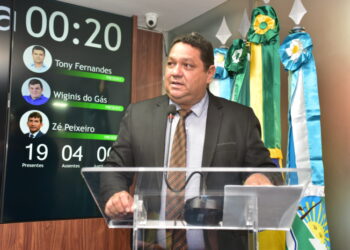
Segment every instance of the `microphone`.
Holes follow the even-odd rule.
[[[223,213],[223,201],[222,197],[216,196],[200,195],[190,199],[185,202],[184,211],[184,219],[188,224],[193,225],[219,225],[219,222],[222,221]],[[172,104],[168,106],[167,111],[168,124],[166,134],[165,156],[164,161],[164,167],[169,167],[170,142],[170,138],[171,128],[174,117],[177,113],[176,106]],[[172,188],[167,179],[167,174],[164,174],[164,178],[167,188],[171,190],[176,193],[183,191],[194,174],[199,174],[203,179],[203,174],[199,171],[193,171],[187,179],[182,187],[178,190]]]
[[[165,142],[166,141],[165,147],[165,151],[166,153],[164,159],[164,167],[169,167],[169,163],[170,145],[170,138],[171,128],[174,117],[175,116],[177,112],[176,107],[174,104],[170,104],[167,109],[168,126],[167,126]]]
[[[170,104],[172,105],[169,105],[167,111],[168,119],[169,121],[173,119],[177,112],[176,107],[174,104]]]

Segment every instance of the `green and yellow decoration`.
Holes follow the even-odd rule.
[[[233,82],[234,82],[232,91],[231,100],[240,103],[244,105],[249,106],[250,102],[249,97],[249,62],[248,58],[249,50],[246,43],[241,39],[236,39],[228,50],[225,62],[225,68],[229,73],[229,74],[233,76]]]
[[[262,138],[266,147],[269,149],[271,157],[277,166],[282,167],[281,134],[280,111],[280,71],[279,48],[280,41],[279,36],[279,22],[274,9],[268,5],[255,8],[252,13],[251,21],[251,25],[247,35],[247,39],[250,44],[250,105],[253,109],[261,124],[262,130]],[[265,231],[259,233],[259,248],[265,250],[285,250],[285,232],[281,231]]]
[[[247,37],[250,44],[250,104],[258,118],[262,127],[262,137],[266,147],[270,150],[271,157],[279,167],[282,165],[281,137],[280,118],[280,74],[279,45],[280,41],[279,36],[279,22],[276,13],[272,7],[267,5],[255,8],[252,13],[251,24]]]

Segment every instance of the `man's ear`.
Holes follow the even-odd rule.
[[[207,81],[209,83],[211,82],[215,74],[215,72],[216,70],[214,65],[211,65],[207,71],[208,76]]]

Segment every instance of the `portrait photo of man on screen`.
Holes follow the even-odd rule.
[[[48,132],[50,123],[49,120],[46,115],[42,112],[38,110],[30,110],[23,114],[20,120],[20,128],[22,132],[26,138],[35,139],[43,136]]]
[[[43,83],[40,79],[36,78],[33,78],[28,81],[28,84],[27,81],[26,81],[23,87],[22,91],[23,97],[27,103],[34,105],[41,105],[46,103],[49,99],[50,90],[48,85]],[[46,85],[45,87],[43,86]]]
[[[24,63],[29,70],[35,73],[43,73],[47,71],[51,66],[52,62],[52,57],[50,53],[47,49],[40,45],[32,45],[25,50],[23,55],[23,59]]]

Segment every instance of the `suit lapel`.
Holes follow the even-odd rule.
[[[163,166],[164,159],[165,145],[165,139],[167,120],[167,108],[169,104],[169,100],[167,96],[163,96],[163,97],[159,99],[155,105],[154,111],[153,128],[153,137],[154,139],[152,143],[155,150],[154,151],[155,167],[159,167]]]
[[[203,151],[202,166],[204,167],[208,167],[212,165],[212,161],[215,151],[220,130],[221,126],[223,113],[222,109],[222,105],[216,97],[209,93],[209,102],[207,118],[205,137],[204,147]]]

